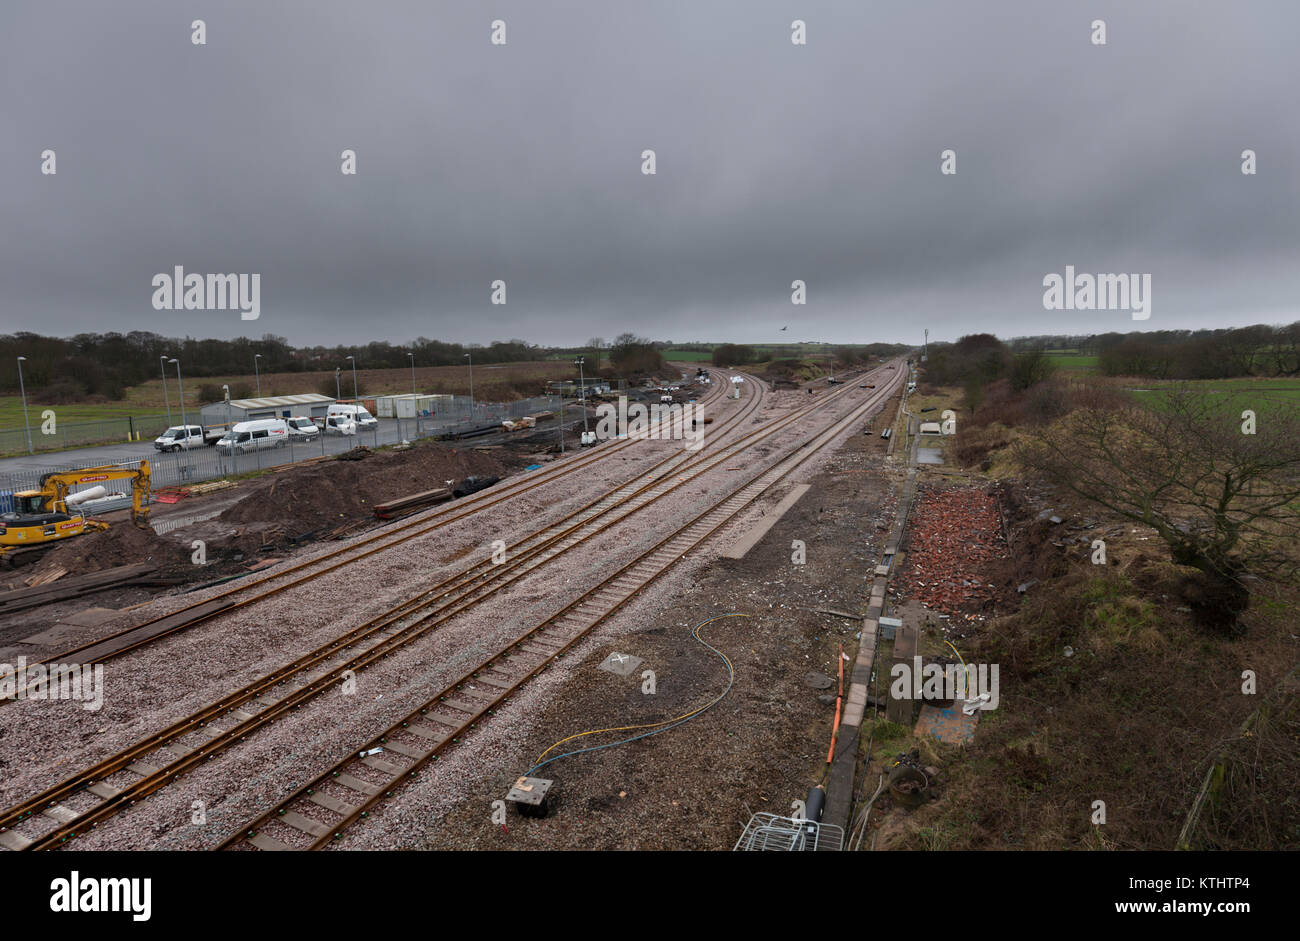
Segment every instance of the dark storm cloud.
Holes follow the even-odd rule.
[[[220,3],[6,4],[0,11],[0,217],[0,331],[142,330],[203,336],[276,333],[302,344],[430,337],[481,342],[517,335],[537,342],[574,342],[631,331],[672,339],[917,340],[925,325],[937,336],[1195,327],[1297,319],[1300,181],[1299,59],[1291,48],[1300,20],[1296,3],[915,2],[901,5],[786,2],[602,3]],[[1135,324],[1125,312],[1043,311],[1041,278],[1071,265],[1086,272],[1151,272],[1152,319]],[[237,312],[153,311],[150,278],[181,264],[190,272],[260,272],[262,317],[242,323]],[[940,151],[958,151],[958,175],[938,174]],[[507,20],[508,46],[489,44],[489,22]],[[790,20],[808,22],[808,46],[790,45]],[[359,175],[339,174],[342,149],[357,150]],[[489,305],[489,283],[507,281],[509,305]],[[790,281],[808,282],[809,305],[789,304]],[[1107,20],[1108,46],[1088,42],[1093,18]],[[57,176],[39,174],[39,153],[57,150]],[[1260,174],[1242,176],[1239,154],[1257,150]],[[207,46],[190,44],[192,18],[207,20]],[[657,151],[658,175],[642,176],[640,153]]]

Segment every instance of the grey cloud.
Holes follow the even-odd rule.
[[[1294,3],[917,2],[892,6],[822,2],[576,3],[223,3],[182,9],[169,2],[59,5],[21,1],[0,10],[0,175],[0,331],[132,330],[224,337],[273,331],[299,343],[435,337],[468,342],[510,337],[565,344],[628,330],[671,339],[775,340],[787,322],[802,340],[916,340],[925,325],[937,336],[1210,326],[1297,319],[1300,173],[1299,60],[1292,52],[1300,11]],[[1153,318],[1139,326],[1121,312],[1044,312],[1041,278],[1072,263],[1080,271],[1152,272]],[[152,310],[150,277],[179,263],[192,272],[261,272],[263,317],[247,324],[236,313]],[[40,176],[37,155],[48,146],[58,151],[58,176]],[[189,44],[189,19],[207,20],[208,46]],[[489,45],[489,21],[507,20],[509,45]],[[1088,23],[1106,18],[1110,44],[1091,46]],[[939,175],[939,152],[958,150],[958,176]],[[790,281],[808,281],[808,307],[789,305]],[[487,303],[492,279],[508,281],[509,305]],[[338,173],[343,148],[358,151],[359,176]],[[1259,175],[1239,174],[1242,149],[1259,152]],[[807,21],[809,45],[790,45],[789,21]],[[640,152],[657,151],[658,175],[640,175]]]

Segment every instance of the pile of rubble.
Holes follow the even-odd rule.
[[[966,487],[919,489],[908,527],[907,555],[904,564],[891,583],[891,593],[901,599],[914,599],[955,619],[975,620],[981,612],[991,614],[999,589],[980,575],[989,563],[1005,558],[1007,551],[995,498],[987,489]]]

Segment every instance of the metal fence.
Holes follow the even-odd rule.
[[[310,458],[340,454],[361,445],[374,448],[443,434],[558,408],[558,401],[544,396],[508,403],[476,403],[471,412],[469,397],[455,397],[462,400],[430,417],[381,420],[378,426],[352,436],[320,435],[311,443],[291,438],[283,447],[266,448],[245,453],[223,454],[214,447],[198,447],[182,452],[153,455],[114,455],[110,452],[93,459],[60,462],[53,456],[48,467],[0,475],[0,513],[12,508],[12,492],[39,488],[42,475],[53,470],[76,470],[111,464],[131,466],[146,458],[151,464],[151,489],[156,490],[266,469]],[[104,482],[109,496],[84,505],[88,514],[107,512],[130,504],[130,480]]]
[[[42,429],[45,425],[41,418],[44,408],[32,407],[31,443],[36,452],[53,451],[69,448],[121,443],[134,440],[149,441],[161,434],[168,426],[166,416],[137,416],[82,422],[55,422],[53,434],[45,434]],[[0,430],[0,454],[28,454],[27,429],[23,428]]]

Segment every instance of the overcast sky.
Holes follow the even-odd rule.
[[[568,344],[627,331],[672,340],[918,341],[987,330],[1003,335],[1239,325],[1300,320],[1300,2],[909,0],[905,3],[733,2],[510,2],[79,2],[5,0],[0,22],[0,332],[151,331],[203,337],[282,335],[297,343],[399,342],[420,335],[467,343],[509,338]],[[1042,278],[1069,264],[1081,272],[1152,274],[1151,319],[1136,324],[1126,311],[1044,311]],[[178,265],[193,273],[260,273],[261,318],[247,323],[234,311],[154,311],[151,278]],[[957,175],[940,175],[940,151],[957,151]],[[792,280],[807,281],[808,305],[790,304]],[[807,46],[791,44],[791,20],[807,21]],[[357,176],[339,172],[344,148],[357,151]],[[205,18],[207,45],[192,45],[190,21]],[[507,45],[490,44],[490,22],[505,19]],[[1256,150],[1259,173],[1243,176],[1240,153]],[[1107,46],[1089,41],[1094,18],[1106,20]],[[490,283],[505,280],[508,304],[490,304]],[[57,174],[41,175],[41,151],[56,151]],[[656,150],[657,175],[642,175],[642,150]]]

